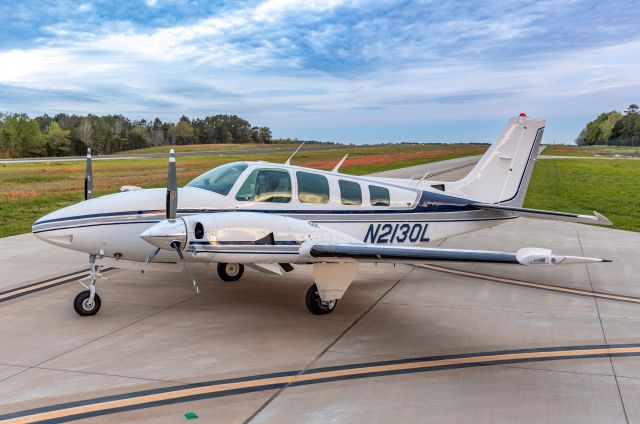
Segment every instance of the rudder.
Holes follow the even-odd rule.
[[[537,157],[545,125],[545,119],[530,119],[521,113],[520,117],[512,118],[497,140],[482,157],[468,175],[458,181],[447,184],[446,192],[485,203],[497,203],[510,206],[521,207],[524,201],[534,164]]]

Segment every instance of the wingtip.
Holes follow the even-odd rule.
[[[606,259],[602,259],[601,261],[605,263],[610,263],[614,261],[607,259]]]
[[[603,215],[597,212],[598,211],[593,211],[594,215],[597,219],[600,225],[606,225],[610,226],[613,225],[612,221],[607,218]]]

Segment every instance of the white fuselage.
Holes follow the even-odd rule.
[[[318,237],[370,243],[419,246],[448,237],[500,224],[511,218],[509,214],[473,209],[443,201],[441,192],[418,189],[403,180],[394,183],[389,179],[359,177],[292,166],[259,162],[249,162],[226,195],[199,188],[187,186],[178,190],[178,217],[196,216],[205,221],[206,238],[199,240],[197,255],[185,255],[188,261],[252,263],[301,262],[299,248],[304,241]],[[33,233],[43,240],[73,250],[133,261],[145,261],[153,247],[139,236],[151,226],[165,219],[165,189],[147,189],[117,193],[78,203],[45,216],[33,224]],[[256,169],[277,169],[290,174],[290,198],[285,202],[248,201],[238,197],[238,192],[249,175]],[[324,176],[328,183],[329,195],[323,204],[308,196],[302,202],[296,176],[297,171]],[[358,185],[361,190],[361,204],[344,204],[343,181]],[[388,190],[388,205],[373,206],[369,186]],[[175,262],[175,253],[163,250],[155,257],[154,262]],[[277,243],[270,245],[260,245],[252,242],[272,233]],[[188,231],[192,240],[194,228],[190,227]]]

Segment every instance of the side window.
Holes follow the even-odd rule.
[[[389,191],[387,188],[375,186],[370,185],[369,187],[370,201],[372,206],[390,206],[390,196]]]
[[[342,204],[347,205],[362,205],[362,193],[361,189],[360,184],[351,181],[343,180],[339,180],[339,185],[341,196],[341,200]]]
[[[317,174],[300,171],[296,172],[296,176],[298,187],[298,198],[301,203],[318,203],[323,204],[328,203],[330,196],[329,185],[327,180],[324,176]]]
[[[288,171],[275,169],[255,169],[247,178],[236,195],[236,200],[247,201],[283,203],[288,203],[291,199],[291,179]]]

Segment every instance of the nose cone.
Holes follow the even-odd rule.
[[[71,231],[64,228],[67,221],[69,219],[71,206],[48,214],[40,218],[32,224],[32,233],[41,240],[56,245],[63,247],[70,247],[73,240],[73,236]]]
[[[187,232],[186,225],[183,219],[177,219],[175,220],[164,220],[152,226],[143,232],[140,237],[149,243],[159,248],[169,250],[174,250],[173,244],[177,242],[183,249],[187,241]]]

